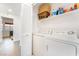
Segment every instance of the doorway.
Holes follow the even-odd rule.
[[[13,19],[12,18],[2,17],[2,23],[3,27],[2,34],[2,39],[5,40],[3,39],[8,39],[13,40]]]

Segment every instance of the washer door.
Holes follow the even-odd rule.
[[[71,45],[63,43],[56,41],[52,40],[48,40],[49,44],[48,42],[48,50],[47,55],[52,56],[75,56],[76,54],[76,47],[73,45]]]

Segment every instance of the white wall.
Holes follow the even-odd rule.
[[[0,16],[0,42],[2,42],[2,30],[3,26],[2,25],[2,20]]]
[[[14,26],[13,30],[14,40],[15,41],[21,40],[21,21],[20,17],[15,17],[14,19],[14,23],[13,28]]]
[[[32,15],[33,21],[32,20],[33,25],[32,23],[33,28],[32,29],[33,33],[34,33],[38,32],[39,28],[39,24],[37,23],[39,23],[38,18],[38,8],[40,4],[35,4],[37,5],[33,6],[33,17]]]

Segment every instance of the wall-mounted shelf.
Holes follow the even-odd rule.
[[[54,19],[57,20],[55,18],[59,18],[64,16],[68,16],[76,14],[79,15],[78,11],[79,13],[79,9],[77,9],[69,12],[67,12],[59,15],[51,16],[47,17],[49,18],[45,18],[41,20],[39,20],[39,22],[43,22],[42,23],[47,21],[54,20]]]

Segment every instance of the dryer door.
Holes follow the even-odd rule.
[[[48,40],[48,47],[47,52],[48,50],[47,55],[52,56],[75,56],[76,54],[76,49],[74,45],[71,45],[63,43],[56,41],[55,41],[51,39],[52,40]]]

